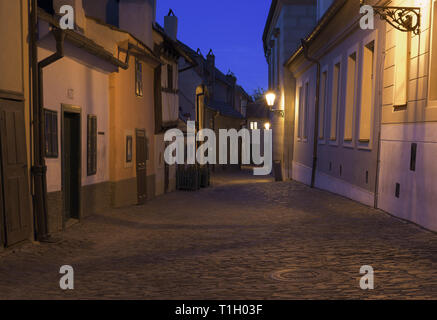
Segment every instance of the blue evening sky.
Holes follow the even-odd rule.
[[[193,49],[199,48],[205,57],[211,47],[216,57],[216,66],[225,74],[230,70],[237,76],[239,84],[250,94],[258,87],[266,89],[268,80],[267,65],[263,51],[262,36],[271,2],[267,0],[157,0],[157,22],[163,26],[165,17],[171,7],[179,19],[178,38]]]

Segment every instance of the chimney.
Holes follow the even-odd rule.
[[[206,63],[209,76],[209,79],[210,83],[214,82],[215,78],[215,56],[213,53],[212,49],[211,48],[206,57]]]
[[[215,68],[215,54],[214,56],[213,52],[211,48],[207,55],[206,60],[207,58],[207,64],[209,69],[212,70]]]
[[[178,19],[175,15],[172,9],[171,8],[168,14],[168,15],[164,17],[164,27],[165,31],[170,38],[176,41],[177,40],[178,24]]]

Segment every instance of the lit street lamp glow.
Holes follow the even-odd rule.
[[[276,95],[274,92],[270,91],[268,92],[267,92],[265,96],[266,98],[267,104],[269,107],[273,107],[275,105]]]
[[[268,121],[267,124],[266,122],[264,126],[266,130],[270,130],[271,126],[271,125]]]

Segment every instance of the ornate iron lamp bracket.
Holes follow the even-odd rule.
[[[416,35],[420,35],[421,19],[421,7],[405,7],[383,6],[372,6],[376,14],[380,16],[380,18],[388,22],[392,26],[396,29],[405,32],[412,32]],[[361,5],[365,5],[365,1],[361,0]]]
[[[281,109],[271,109],[271,112],[278,116],[278,117],[285,118],[285,111]]]

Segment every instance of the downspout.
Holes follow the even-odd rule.
[[[309,46],[307,41],[303,39],[301,41],[304,55],[307,60],[313,63],[317,66],[316,92],[315,99],[314,133],[313,150],[313,160],[312,169],[311,184],[311,188],[315,187],[316,174],[317,170],[318,150],[319,123],[319,111],[320,107],[319,103],[320,99],[320,86],[321,70],[321,66],[320,61],[309,55]]]
[[[38,127],[38,89],[38,75],[37,71],[38,67],[37,54],[37,31],[38,13],[37,0],[30,0],[31,9],[29,22],[30,44],[30,59],[32,91],[32,101],[30,118],[31,120],[31,127],[34,131],[32,140],[30,142],[30,152],[32,168],[31,171],[32,176],[31,183],[31,187],[33,207],[34,233],[34,238],[38,238],[37,233],[39,229],[37,225],[40,219],[38,217],[42,216],[44,211],[44,205],[42,201],[42,193],[39,187],[42,185],[36,175],[36,165],[37,167],[36,158],[36,151],[39,147],[39,131],[35,129]]]
[[[37,107],[34,110],[34,149],[34,165],[32,169],[32,173],[34,178],[35,198],[36,235],[37,241],[43,241],[48,239],[48,228],[47,181],[47,167],[45,162],[44,143],[44,97],[43,74],[43,69],[64,57],[64,45],[65,33],[57,28],[52,31],[56,40],[56,52],[52,55],[39,62],[37,65],[38,89]],[[34,59],[37,59],[36,51]]]

